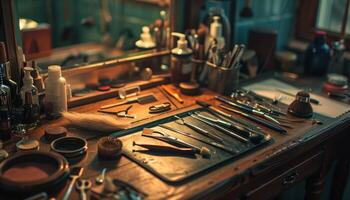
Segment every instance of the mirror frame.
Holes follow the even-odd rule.
[[[18,54],[16,36],[15,22],[13,8],[13,1],[11,0],[7,0],[9,1],[0,1],[1,21],[1,26],[2,24],[4,38],[6,45],[6,49],[9,61],[10,61],[11,65],[11,78],[17,82],[20,80],[21,76],[21,71],[18,58]]]
[[[3,26],[6,45],[7,52],[11,63],[11,76],[14,81],[18,82],[21,78],[21,65],[18,58],[19,54],[17,49],[16,30],[15,21],[18,19],[15,19],[14,4],[14,0],[7,0],[5,1],[0,1],[1,15],[2,19],[1,23]],[[158,51],[146,52],[141,55],[131,56],[127,56],[103,61],[72,68],[63,70],[63,74],[67,73],[71,74],[73,73],[75,74],[84,73],[107,67],[111,67],[116,66],[119,64],[128,63],[154,57],[158,57],[170,54],[170,47],[165,47],[165,49]],[[176,0],[170,0],[169,11],[170,22],[170,26],[171,32],[175,29],[175,10]],[[167,39],[171,41],[171,37]],[[172,44],[169,41],[168,44]]]

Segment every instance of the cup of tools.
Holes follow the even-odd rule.
[[[229,68],[221,66],[216,65],[210,62],[205,62],[208,67],[208,88],[211,90],[219,93],[225,95],[229,94],[234,89],[238,88],[239,80],[240,64],[237,64],[236,66]]]

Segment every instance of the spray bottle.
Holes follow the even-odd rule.
[[[177,42],[177,47],[171,50],[171,75],[173,84],[177,85],[181,82],[187,82],[190,80],[192,69],[192,65],[191,58],[193,53],[192,49],[188,48],[188,43],[185,35],[181,33],[177,33],[173,32],[171,36],[175,36],[179,38]]]

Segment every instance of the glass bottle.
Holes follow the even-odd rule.
[[[331,53],[329,45],[326,42],[326,33],[322,31],[316,31],[314,40],[308,47],[305,53],[304,68],[304,70],[305,74],[310,75],[323,75],[327,73],[329,65],[330,65],[331,61]]]

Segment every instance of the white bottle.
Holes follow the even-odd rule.
[[[222,49],[225,48],[225,39],[222,35],[223,27],[221,23],[219,22],[220,18],[219,16],[214,16],[213,19],[214,20],[210,25],[210,30],[209,37],[207,37],[206,46],[206,50],[207,52],[210,46],[213,42],[215,40],[217,41],[217,45],[218,49]]]
[[[46,86],[45,95],[47,105],[51,105],[52,106],[50,110],[51,110],[53,115],[58,115],[62,112],[67,111],[67,98],[66,81],[64,77],[62,77],[61,72],[61,67],[57,65],[53,65],[48,67],[48,77],[45,81],[45,88]]]
[[[24,74],[23,81],[23,85],[20,91],[20,92],[22,103],[23,106],[25,102],[25,96],[26,92],[30,92],[32,96],[33,105],[34,104],[39,105],[38,90],[33,84],[33,78],[31,75],[31,71],[33,71],[33,68],[29,67],[24,67]]]

